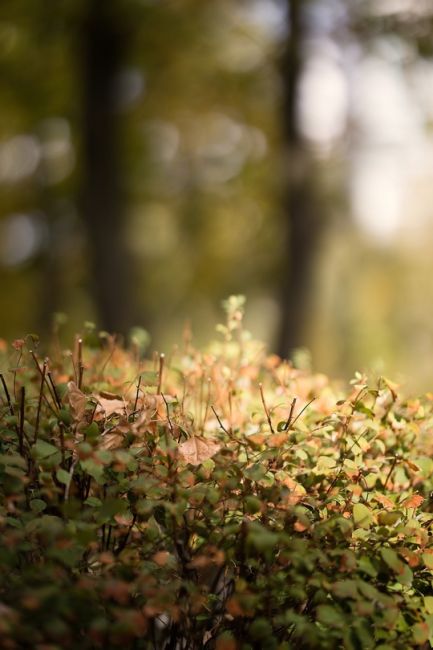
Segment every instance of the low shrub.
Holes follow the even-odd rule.
[[[89,331],[72,352],[63,352],[54,344],[49,359],[39,358],[33,337],[2,346],[2,394],[0,452],[0,647],[37,650],[113,648],[251,650],[335,648],[384,650],[431,647],[433,636],[432,452],[433,394],[419,399],[402,399],[396,386],[382,377],[371,384],[359,373],[347,389],[271,355],[242,329],[242,300],[233,297],[226,303],[227,323],[219,328],[221,339],[199,352],[188,339],[172,356],[143,360],[139,335],[135,336],[128,350],[117,345],[113,337]]]

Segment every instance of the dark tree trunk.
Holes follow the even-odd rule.
[[[303,65],[303,46],[305,41],[306,29],[302,8],[306,0],[288,0],[289,34],[285,50],[281,62],[281,71],[283,82],[283,105],[284,163],[286,167],[284,178],[286,184],[284,212],[286,216],[283,226],[286,255],[281,273],[280,300],[281,321],[278,343],[278,353],[285,358],[293,349],[309,344],[307,326],[311,313],[311,298],[313,291],[314,269],[317,250],[319,245],[323,218],[318,209],[313,166],[311,156],[305,147],[299,132],[297,113],[298,94]]]
[[[121,21],[122,11],[116,13],[114,0],[88,0],[82,31],[83,153],[82,210],[88,237],[92,290],[100,326],[112,332],[126,333],[130,326],[137,323],[135,310],[132,298],[132,286],[130,257],[125,242],[124,198],[122,194],[121,177],[120,121],[116,111],[116,82],[123,59],[128,36]]]

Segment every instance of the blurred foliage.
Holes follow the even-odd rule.
[[[154,334],[153,347],[168,347],[186,315],[203,341],[215,320],[215,308],[228,293],[246,293],[250,304],[250,321],[257,333],[274,345],[280,310],[279,300],[285,254],[283,197],[288,176],[299,170],[299,161],[285,148],[282,110],[281,55],[290,32],[287,18],[289,2],[278,0],[114,0],[104,3],[125,35],[122,69],[119,75],[116,109],[121,128],[120,169],[128,256],[137,263],[133,294],[143,326]],[[9,339],[29,330],[48,333],[54,311],[70,315],[66,331],[74,332],[86,318],[99,319],[89,290],[92,252],[81,216],[80,195],[83,178],[83,23],[90,3],[83,0],[59,0],[54,6],[32,0],[3,0],[0,9],[0,306],[3,336]],[[352,108],[346,122],[330,143],[317,143],[302,132],[302,145],[314,160],[308,171],[327,224],[318,264],[307,339],[315,365],[330,372],[348,375],[357,366],[399,368],[425,386],[431,377],[422,360],[433,352],[429,253],[420,247],[386,246],[360,234],[351,218],[348,191],[354,149],[369,138],[357,127]],[[301,53],[308,64],[321,38],[328,48],[339,48],[339,67],[354,67],[372,53],[394,52],[394,68],[407,72],[430,61],[432,12],[429,3],[418,1],[400,3],[334,0],[302,2],[308,34]],[[399,60],[395,52],[408,53]]]

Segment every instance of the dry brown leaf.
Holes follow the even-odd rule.
[[[107,450],[117,449],[122,447],[124,436],[121,432],[117,431],[112,431],[102,435],[101,440],[99,447],[100,449]]]
[[[265,435],[261,433],[257,433],[250,435],[247,437],[247,441],[251,443],[253,443],[253,445],[262,445],[265,441]]]
[[[285,497],[284,501],[288,504],[292,505],[296,505],[306,494],[305,488],[290,477],[282,472],[278,472],[274,477],[278,480],[290,490],[289,494]]]
[[[125,413],[126,406],[124,401],[116,396],[115,398],[111,398],[103,397],[100,394],[97,399],[104,412],[106,417],[108,417],[114,414],[124,415]]]
[[[220,450],[221,446],[213,440],[198,436],[194,436],[179,445],[179,457],[188,463],[195,465],[199,465],[213,456]]]
[[[73,418],[76,422],[80,422],[84,419],[87,402],[87,398],[85,394],[81,391],[73,381],[68,382],[68,400],[70,407],[71,413]]]

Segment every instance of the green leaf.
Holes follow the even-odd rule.
[[[41,439],[40,438],[32,448],[32,456],[38,461],[45,467],[54,467],[60,463],[61,459],[61,454],[57,447]]]
[[[353,506],[353,516],[355,527],[367,529],[373,524],[374,520],[370,509],[363,504],[359,503]]]
[[[88,505],[92,507],[98,507],[102,506],[102,501],[96,497],[90,496],[89,496],[84,503],[86,505]]]
[[[396,573],[402,573],[404,566],[403,562],[399,559],[397,553],[393,550],[389,548],[381,548],[381,554],[382,558],[387,565]]]
[[[262,504],[260,500],[257,497],[253,496],[247,496],[244,501],[246,510],[248,513],[253,514],[260,512]]]
[[[260,552],[264,552],[271,551],[276,545],[278,541],[278,536],[275,532],[270,531],[256,521],[250,524],[250,529],[247,536],[247,545],[255,549]]]
[[[425,553],[421,555],[423,561],[426,567],[433,569],[433,555],[429,553]]]
[[[59,482],[68,485],[71,479],[71,475],[65,470],[63,468],[59,468],[56,473],[56,477]]]
[[[40,439],[36,443],[33,447],[32,451],[36,458],[40,459],[44,459],[59,453],[59,450],[53,445],[45,441]]]
[[[100,434],[99,428],[97,422],[93,422],[83,430],[86,439],[88,439],[92,442],[98,438]]]
[[[319,456],[317,460],[316,468],[313,468],[313,471],[318,474],[324,474],[326,475],[332,472],[336,468],[337,464],[335,459],[328,456]]]
[[[345,599],[349,598],[357,600],[359,596],[356,580],[345,580],[343,581],[337,581],[332,587],[332,592],[339,598]]]
[[[104,466],[90,458],[90,459],[81,460],[80,464],[83,470],[90,476],[95,479],[98,484],[102,484],[104,480]]]
[[[72,418],[71,414],[69,410],[62,408],[59,412],[58,417],[59,421],[68,426],[72,423]]]
[[[336,608],[329,605],[319,605],[317,608],[317,617],[318,621],[326,625],[333,627],[341,628],[345,623],[344,619],[341,612]]]
[[[374,419],[375,416],[373,411],[369,408],[361,401],[357,401],[354,406],[354,410],[358,412],[368,416],[368,418],[373,419]]]
[[[110,518],[117,514],[123,513],[126,509],[128,504],[124,499],[116,498],[106,498],[102,504],[100,514],[102,518]]]
[[[272,627],[269,621],[263,617],[259,617],[253,621],[249,627],[248,631],[249,635],[253,640],[258,641],[263,641],[269,639],[272,635]]]
[[[428,614],[433,614],[433,596],[424,596],[424,606]]]
[[[0,465],[13,466],[25,469],[27,468],[27,464],[24,458],[17,454],[0,454]]]
[[[412,636],[413,640],[416,645],[421,645],[428,641],[429,637],[429,628],[426,622],[417,623],[413,626],[412,631]]]
[[[381,511],[378,516],[378,520],[381,525],[388,526],[392,526],[402,517],[402,513],[398,511]]]
[[[360,570],[369,576],[374,578],[376,577],[378,572],[376,568],[374,566],[370,558],[366,556],[361,556],[358,561],[358,565]]]
[[[35,498],[30,501],[30,507],[33,512],[37,513],[41,512],[46,509],[47,505],[46,502],[40,499]]]

